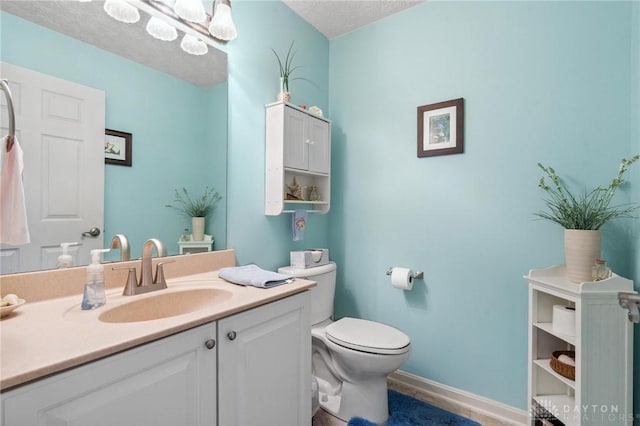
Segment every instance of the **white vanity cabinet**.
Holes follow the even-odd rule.
[[[209,349],[216,336],[216,324],[212,323],[195,328],[49,377],[2,394],[2,426],[71,425],[103,426],[182,425],[216,425],[216,353],[215,346]]]
[[[90,426],[189,426],[193,425],[212,426],[274,426],[311,424],[311,355],[310,292],[305,291],[291,296],[101,359],[2,393],[1,426],[52,426],[67,425]]]
[[[284,210],[298,208],[300,204],[311,207],[314,212],[323,213],[328,212],[330,204],[331,137],[330,121],[288,103],[280,102],[266,106],[266,146],[265,215],[278,215],[292,210]],[[296,184],[303,186],[303,200],[293,200],[287,199],[288,186],[292,185],[295,177]],[[317,199],[310,195],[312,186],[316,187]]]
[[[527,277],[529,288],[529,325],[528,398],[532,425],[560,424],[555,422],[559,421],[566,425],[605,425],[620,426],[633,424],[633,407],[632,403],[633,387],[633,342],[632,325],[627,318],[627,311],[618,306],[618,292],[633,292],[633,282],[614,274],[606,280],[595,282],[572,283],[567,279],[565,266],[555,266],[544,269],[531,270]],[[562,350],[575,350],[575,380],[564,377],[553,370],[550,365],[551,353]],[[555,305],[575,307],[575,332],[566,334],[558,332],[559,327],[553,326],[553,313]]]
[[[304,292],[285,299],[220,320],[218,324],[219,408],[218,418],[220,426],[256,426],[307,425],[311,423],[311,359],[310,292]]]

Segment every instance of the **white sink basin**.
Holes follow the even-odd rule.
[[[100,321],[108,323],[121,323],[145,321],[149,321],[181,315],[205,309],[210,309],[230,299],[233,294],[228,290],[206,288],[208,289],[193,289],[167,292],[166,290],[160,290],[155,294],[138,299],[133,295],[130,302],[105,310],[99,317]]]

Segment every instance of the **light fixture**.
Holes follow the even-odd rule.
[[[111,16],[121,22],[134,23],[140,20],[139,10],[149,14],[151,18],[147,21],[146,29],[148,33],[159,40],[172,41],[178,39],[178,30],[186,35],[181,40],[180,46],[185,52],[195,55],[205,55],[208,51],[207,45],[216,47],[236,38],[237,32],[231,14],[231,5],[230,0],[213,0],[213,10],[211,15],[205,11],[202,0],[105,0],[104,10]]]
[[[214,3],[214,14],[208,29],[211,35],[222,40],[229,41],[234,40],[237,36],[237,32],[232,19],[230,0],[216,0]]]
[[[193,55],[203,55],[207,53],[208,49],[207,44],[193,36],[186,33],[181,42],[180,46],[184,51]]]
[[[157,39],[164,41],[172,41],[177,39],[178,35],[177,30],[173,26],[169,24],[157,17],[152,16],[149,20],[146,27],[146,31],[152,36]]]
[[[140,16],[137,8],[123,0],[106,0],[104,4],[104,9],[107,14],[117,20],[121,22],[128,23],[135,23],[140,20]]]
[[[202,0],[176,0],[173,8],[175,13],[181,18],[188,21],[197,23],[201,23],[205,21],[207,17],[207,15],[203,5]]]

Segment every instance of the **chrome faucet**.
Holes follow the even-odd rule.
[[[167,288],[163,267],[164,264],[174,262],[172,261],[159,262],[156,267],[155,279],[152,272],[152,253],[154,246],[159,257],[163,257],[167,256],[166,246],[158,239],[153,238],[146,241],[143,246],[143,250],[141,262],[141,270],[140,281],[137,283],[136,274],[136,267],[117,267],[112,269],[128,269],[129,273],[126,285],[122,294],[126,296],[136,295]]]
[[[120,260],[122,261],[126,261],[130,260],[130,248],[129,243],[127,237],[123,234],[117,234],[112,238],[111,245],[111,249],[120,249],[121,253]]]
[[[144,243],[141,262],[141,273],[139,285],[141,287],[151,286],[157,284],[163,284],[166,289],[166,282],[157,283],[158,273],[156,273],[156,277],[155,280],[152,274],[152,251],[155,246],[159,258],[167,256],[167,251],[165,245],[158,239],[153,238],[148,240]],[[160,269],[160,265],[158,265],[156,272]]]

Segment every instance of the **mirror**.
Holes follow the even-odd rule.
[[[114,234],[125,234],[129,240],[132,258],[140,258],[144,241],[150,238],[158,238],[166,244],[169,254],[179,254],[178,240],[186,228],[191,229],[191,219],[167,207],[174,199],[174,190],[187,188],[192,196],[200,196],[207,186],[215,188],[223,197],[207,220],[205,232],[214,238],[213,249],[226,249],[227,66],[226,53],[210,46],[208,55],[196,56],[186,54],[179,46],[181,34],[175,42],[162,42],[148,35],[144,28],[149,18],[141,12],[141,20],[136,24],[125,24],[115,21],[102,10],[103,2],[4,0],[0,3],[1,61],[104,91],[106,96],[105,128],[132,134],[132,167],[113,164],[104,165],[104,247],[109,247]],[[0,245],[1,274],[22,272],[12,252],[13,246]],[[60,251],[58,244],[39,251],[52,268]],[[6,134],[6,108],[2,99],[2,134]],[[119,249],[105,255],[105,260],[119,260]],[[84,236],[70,235],[65,242],[83,242]],[[25,164],[25,175],[35,165]]]

